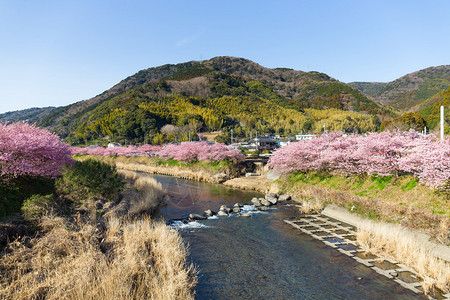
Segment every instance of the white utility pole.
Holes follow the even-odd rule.
[[[444,139],[444,106],[441,106],[440,109],[440,136],[442,142]]]

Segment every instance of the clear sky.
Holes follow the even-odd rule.
[[[65,105],[93,97],[140,70],[165,64],[212,58],[216,56],[229,56],[244,57],[267,67],[288,67],[298,70],[323,72],[343,82],[360,81],[390,81],[408,73],[432,66],[450,64],[450,0],[429,0],[351,1],[343,0],[253,1],[239,0],[216,1],[212,0],[198,1],[66,0],[0,0],[0,113],[23,108]]]

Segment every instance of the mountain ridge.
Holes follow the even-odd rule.
[[[380,103],[386,105],[405,111],[415,111],[415,108],[422,102],[447,89],[450,85],[450,65],[442,65],[430,67],[407,74],[399,78],[387,83],[371,82],[352,82],[348,84],[364,93]]]

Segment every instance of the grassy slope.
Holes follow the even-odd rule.
[[[349,177],[336,175],[334,176],[312,172],[307,174],[303,173],[292,174],[282,179],[278,183],[282,191],[288,192],[300,199],[315,203],[318,208],[330,203],[334,203],[345,207],[349,210],[371,219],[397,223],[430,233],[442,242],[450,244],[450,236],[447,228],[450,223],[450,208],[448,195],[438,193],[418,184],[417,179],[410,176],[401,176],[397,178],[393,176],[381,177],[371,176]]]

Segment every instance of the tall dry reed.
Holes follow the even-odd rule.
[[[166,194],[161,184],[156,179],[143,175],[137,173],[132,171],[118,170],[118,173],[125,178],[131,181],[136,193],[132,193],[128,192],[125,197],[126,197],[125,201],[129,202],[128,214],[132,216],[141,214],[147,212],[151,213],[155,209],[164,202],[164,198]]]
[[[9,252],[0,258],[0,299],[193,299],[193,288],[195,284],[195,270],[186,264],[186,250],[178,233],[161,223],[156,223],[148,219],[137,221],[125,221],[118,219],[110,219],[105,234],[100,235],[96,227],[85,223],[79,230],[68,230],[65,223],[58,218],[53,221],[47,220],[46,228],[50,230],[39,238],[14,242],[10,246]]]
[[[189,178],[197,181],[216,182],[220,181],[220,177],[214,177],[215,174],[206,171],[202,169],[197,170],[185,168],[174,166],[169,167],[163,166],[154,166],[136,163],[128,163],[116,162],[117,169],[120,169],[132,171],[138,171],[151,173],[162,174],[169,174],[173,176]]]

